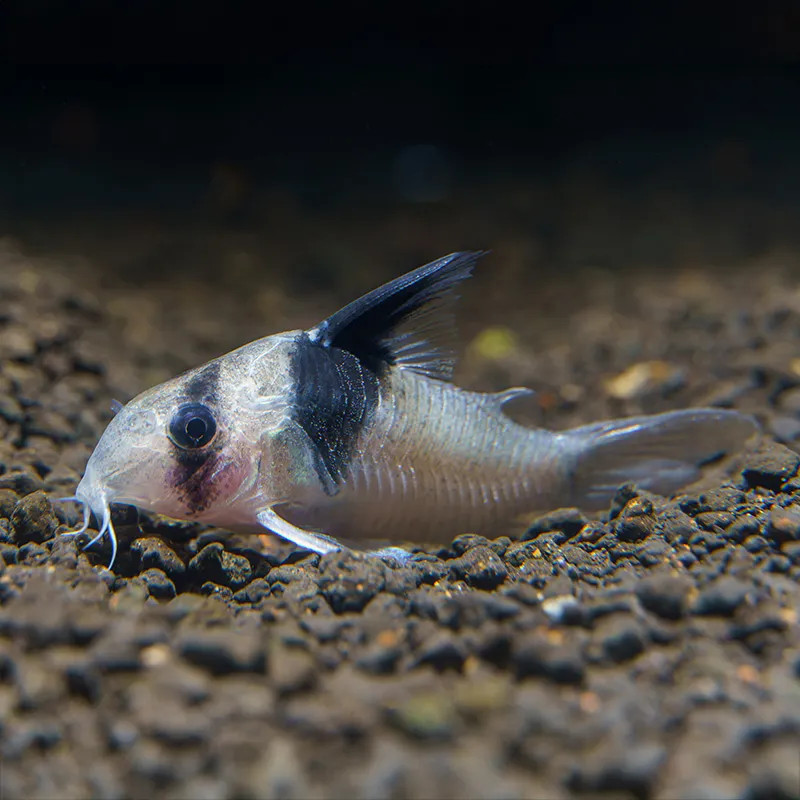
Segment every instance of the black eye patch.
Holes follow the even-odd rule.
[[[216,422],[212,413],[208,407],[199,403],[189,403],[178,408],[171,420],[169,426],[169,437],[179,447],[186,449],[196,449],[204,447],[214,438],[217,428]]]

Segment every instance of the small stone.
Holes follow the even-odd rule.
[[[269,668],[270,683],[279,694],[285,696],[313,689],[318,675],[313,657],[305,650],[295,647],[289,647],[282,645],[277,645],[270,649]]]
[[[432,693],[428,694],[416,694],[399,705],[389,709],[389,717],[396,727],[411,737],[418,739],[449,739],[454,733],[457,719],[456,710],[452,701],[445,693]]]
[[[140,573],[139,577],[146,585],[150,596],[160,600],[168,600],[176,597],[176,589],[174,584],[167,576],[162,569],[152,568]]]
[[[29,495],[44,488],[44,481],[30,468],[19,468],[11,471],[0,476],[0,489],[10,489],[22,496]]]
[[[582,624],[584,617],[581,606],[577,599],[572,595],[558,595],[556,596],[547,598],[542,602],[541,607],[544,612],[553,623],[557,624],[578,625]]]
[[[204,547],[188,564],[188,574],[196,580],[214,583],[228,587],[234,591],[243,587],[252,578],[252,568],[249,561],[246,557],[226,551],[220,542],[212,542]]]
[[[534,539],[539,535],[546,532],[559,531],[564,534],[563,540],[565,541],[577,535],[585,525],[589,523],[589,519],[577,508],[561,508],[536,519],[529,527],[521,539],[526,540]]]
[[[7,519],[11,517],[19,501],[19,497],[18,494],[10,489],[5,488],[0,490],[0,518],[5,518]]]
[[[416,654],[416,663],[420,665],[432,665],[438,672],[450,669],[459,670],[461,669],[467,656],[467,651],[462,641],[451,633],[442,631],[437,633],[421,645]]]
[[[743,545],[746,550],[751,553],[758,553],[770,548],[769,547],[769,541],[764,536],[758,535],[751,535],[744,540]]]
[[[622,796],[640,798],[650,797],[662,766],[668,756],[665,749],[662,745],[633,743],[628,746],[620,746],[602,749],[595,758],[585,760],[573,769],[567,780],[567,785],[572,791],[586,793],[592,796],[609,793]]]
[[[690,579],[677,575],[661,574],[646,577],[637,584],[635,592],[643,607],[649,611],[664,619],[677,620],[685,615],[688,605],[688,599],[693,585]]]
[[[800,564],[800,542],[790,541],[792,542],[784,542],[781,546],[781,552],[785,555],[795,564]]]
[[[10,519],[14,541],[18,544],[33,542],[40,543],[52,537],[59,524],[49,500],[43,491],[36,491],[22,498],[17,505]]]
[[[173,580],[184,575],[186,571],[186,566],[171,547],[158,537],[149,536],[136,539],[131,546],[131,552],[139,557],[139,569],[144,570],[156,568],[162,571]]]
[[[748,514],[740,517],[727,527],[725,534],[725,538],[735,543],[739,543],[750,536],[759,533],[761,528],[761,524],[757,518],[752,515]]]
[[[385,572],[388,568],[377,559],[353,554],[346,551],[338,551],[325,556],[320,560],[318,586],[323,596],[335,613],[360,612],[385,586]]]
[[[780,415],[772,418],[769,422],[769,427],[772,433],[779,442],[790,443],[800,437],[800,420],[790,416]]]
[[[727,529],[734,521],[734,515],[728,512],[722,511],[710,511],[698,513],[695,517],[697,524],[707,531],[717,531]]]
[[[596,637],[600,642],[604,655],[609,659],[616,662],[622,662],[632,659],[644,651],[646,643],[646,636],[640,624],[634,619],[626,615],[615,615],[604,618],[599,624],[596,633]]]
[[[787,541],[796,541],[800,540],[800,509],[795,506],[787,508],[776,508],[771,511],[769,515],[769,520],[766,530],[767,535],[774,541],[780,543]]]
[[[479,546],[471,548],[460,557],[450,562],[450,571],[453,579],[461,579],[471,586],[482,589],[493,589],[503,582],[508,576],[508,569],[499,557],[488,547]]]
[[[778,491],[783,483],[797,472],[800,461],[800,455],[782,445],[776,444],[771,444],[763,447],[758,451],[750,456],[748,466],[742,471],[742,476],[746,484],[751,488],[762,487],[774,491]]]
[[[270,584],[263,578],[257,578],[249,583],[233,595],[233,599],[238,603],[244,603],[255,604],[266,598],[270,595]]]
[[[266,660],[264,651],[258,637],[251,631],[246,632],[234,630],[215,629],[211,630],[193,631],[182,635],[177,644],[177,651],[185,659],[191,663],[206,669],[211,673],[220,675],[235,672],[264,672]]]
[[[729,576],[725,576],[713,582],[702,590],[692,606],[693,613],[700,615],[710,615],[731,616],[745,600],[751,588],[748,584]]]
[[[583,681],[585,670],[583,658],[579,647],[574,643],[555,643],[539,633],[520,638],[513,643],[512,662],[517,678],[541,676],[560,684],[578,684]]]

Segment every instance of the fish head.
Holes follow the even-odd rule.
[[[121,407],[109,423],[91,455],[75,496],[90,508],[98,520],[106,518],[111,503],[125,504],[179,519],[207,521],[222,524],[235,521],[237,502],[253,493],[265,455],[263,447],[264,437],[283,420],[285,404],[275,397],[276,385],[264,385],[264,373],[280,378],[282,359],[274,346],[252,344],[148,390]]]

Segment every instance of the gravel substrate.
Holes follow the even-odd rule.
[[[757,415],[766,433],[747,450],[674,499],[622,487],[606,516],[590,520],[574,509],[552,511],[521,531],[499,531],[493,540],[466,533],[441,550],[419,546],[416,561],[402,569],[351,553],[312,557],[281,544],[264,553],[258,540],[117,510],[120,554],[111,573],[107,543],[82,551],[88,537],[60,537],[77,520],[73,509],[50,501],[71,493],[109,415],[109,404],[237,343],[281,329],[279,322],[254,331],[256,308],[219,300],[220,286],[193,287],[190,304],[177,283],[128,288],[91,282],[91,267],[63,268],[2,246],[0,262],[0,795],[10,798],[425,797],[548,798],[603,795],[638,798],[780,798],[800,795],[800,455],[800,290],[779,259],[743,264],[724,275],[688,270],[677,276],[595,272],[552,280],[540,293],[542,313],[505,314],[510,331],[481,338],[481,325],[473,324],[462,379],[484,389],[525,383],[539,390],[531,420],[557,427],[613,416],[700,404],[732,406]],[[313,323],[313,312],[270,297],[295,324]],[[488,293],[507,289],[519,275],[513,272]],[[497,323],[492,309],[482,309],[482,322]]]

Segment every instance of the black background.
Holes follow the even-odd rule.
[[[8,231],[21,219],[95,211],[146,209],[191,215],[207,200],[208,186],[229,168],[242,175],[255,193],[268,186],[288,187],[313,206],[378,196],[403,200],[433,197],[442,174],[452,189],[501,175],[544,179],[569,169],[598,169],[623,184],[640,185],[650,180],[671,181],[688,191],[712,194],[736,186],[775,202],[795,204],[800,193],[797,143],[800,132],[800,12],[795,2],[731,3],[544,2],[521,7],[515,4],[250,4],[27,0],[3,5],[2,42],[5,54],[0,135],[0,213]],[[398,186],[398,166],[408,149],[419,187]],[[720,184],[719,171],[705,168],[718,154],[734,164]],[[739,151],[746,152],[747,170],[736,170]]]

